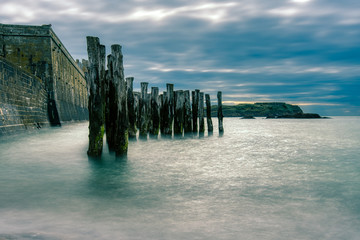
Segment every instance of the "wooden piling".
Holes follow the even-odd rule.
[[[177,90],[179,91],[175,91],[174,106],[174,135],[179,135],[181,136],[183,132],[184,112],[184,94],[182,90]]]
[[[151,124],[151,94],[147,93],[146,96],[146,107],[147,105],[146,111],[147,127],[147,133],[149,133],[151,126],[152,122]]]
[[[124,74],[123,61],[123,57],[120,44],[115,44],[111,46],[111,55],[109,64],[110,80],[113,83],[114,91],[109,90],[109,99],[114,99],[109,102],[110,106],[111,104],[110,111],[111,122],[112,129],[116,132],[112,139],[110,137],[111,146],[115,152],[117,156],[126,155],[128,148],[128,124],[129,120],[128,116],[127,99],[127,91],[125,79]]]
[[[134,99],[134,104],[136,119],[136,128],[139,129],[140,129],[140,104],[141,94],[142,93],[138,92],[133,91]]]
[[[185,90],[184,93],[184,120],[183,126],[184,132],[185,134],[193,132],[192,131],[192,120],[191,107],[190,96],[190,92],[189,90]]]
[[[194,90],[196,91],[192,91],[192,120],[193,132],[197,132],[198,130],[198,117],[199,99],[199,94],[200,90],[196,89]]]
[[[88,51],[89,64],[87,77],[87,81],[89,85],[89,99],[88,103],[89,117],[89,145],[87,153],[90,157],[100,157],[102,152],[103,144],[104,127],[105,122],[104,117],[104,99],[102,86],[104,86],[104,77],[102,72],[105,67],[101,65],[105,65],[105,56],[103,47],[100,46],[99,38],[87,36],[87,53]]]
[[[164,102],[163,122],[164,126],[163,133],[165,135],[171,136],[172,134],[173,123],[174,113],[174,90],[173,92],[174,85],[172,84],[166,84],[167,88],[166,95]]]
[[[213,125],[211,117],[211,105],[210,96],[209,94],[205,94],[206,104],[206,114],[208,130],[208,133],[213,132]]]
[[[101,45],[100,43],[100,71],[101,87],[101,91],[103,106],[103,110],[105,113],[106,101],[105,103],[106,97],[106,72],[107,72],[105,68],[106,49],[105,45]]]
[[[166,113],[165,109],[166,101],[166,92],[164,91],[162,95],[161,93],[159,97],[160,109],[160,132],[163,136],[165,134],[166,116],[165,117]]]
[[[109,70],[107,70],[106,69],[105,78],[105,85],[104,83],[105,89],[105,111],[105,128],[107,143],[109,149],[113,150],[114,148],[109,141],[110,138],[113,139],[113,136],[110,135],[115,134],[115,131],[111,131],[111,125],[112,123],[110,113],[110,102],[112,102],[115,100],[111,99],[110,100],[110,88],[113,92],[114,90],[113,84],[110,80],[111,78],[111,74]],[[108,69],[109,69],[109,62],[111,62],[111,55],[108,55],[107,57]],[[111,94],[112,97],[114,95],[112,94]]]
[[[148,129],[148,98],[147,96],[148,82],[141,82],[141,89],[140,108],[140,124],[139,135],[144,138],[145,137],[147,137]]]
[[[222,92],[220,91],[217,92],[218,106],[218,110],[217,114],[218,120],[219,129],[219,133],[223,133],[224,131],[223,125],[223,121],[222,104]]]
[[[200,92],[199,103],[199,133],[202,133],[202,135],[205,131],[204,114],[204,93],[202,92]]]
[[[117,100],[118,96],[117,91],[117,87],[114,81],[114,77],[113,75],[114,73],[113,68],[114,56],[110,54],[107,58],[108,66],[108,68],[106,78],[106,87],[107,85],[106,94],[106,103],[105,118],[106,138],[108,147],[110,151],[115,151],[115,146],[116,132],[117,124],[116,122],[118,105]]]
[[[136,138],[137,129],[136,126],[136,119],[135,106],[135,102],[133,90],[133,84],[134,78],[132,77],[128,77],[126,78],[127,96],[128,115],[129,119],[129,138]]]
[[[151,110],[149,133],[149,134],[153,136],[157,136],[159,135],[160,121],[160,113],[159,94],[159,88],[157,87],[152,87],[151,90],[151,98],[150,102]]]

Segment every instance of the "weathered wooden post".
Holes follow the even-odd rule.
[[[193,128],[193,132],[197,132],[198,130],[198,117],[199,99],[199,94],[200,90],[196,89],[195,91],[192,91],[192,113],[193,123],[192,121]]]
[[[163,118],[164,126],[164,135],[172,135],[173,122],[174,114],[174,90],[173,92],[174,85],[172,84],[166,84],[167,88],[166,97],[165,96],[164,107],[164,120]]]
[[[208,133],[209,133],[213,132],[213,126],[211,116],[211,105],[210,96],[209,94],[205,94],[206,104],[206,113],[207,113],[206,115],[207,119]]]
[[[164,132],[165,127],[165,123],[166,119],[165,120],[166,116],[165,118],[166,113],[165,108],[166,92],[163,92],[163,94],[160,94],[159,98],[160,108],[160,132],[163,136],[165,134],[165,130]]]
[[[174,98],[174,84],[167,84],[167,91],[169,102],[169,111],[168,109],[169,117],[169,124],[167,130],[168,128],[168,135],[172,135],[173,131],[174,112],[174,107],[175,103]]]
[[[147,124],[148,124],[147,127],[147,132],[149,133],[151,126],[152,122],[151,124],[151,94],[147,93],[146,96],[146,104],[147,108],[146,108]]]
[[[102,89],[101,92],[102,96],[103,108],[104,113],[105,113],[106,103],[106,75],[107,71],[105,69],[106,48],[105,45],[100,45],[100,70],[101,88]],[[105,118],[105,115],[104,116]]]
[[[109,66],[110,66],[109,70],[111,78],[110,81],[113,81],[114,88],[114,102],[110,102],[109,104],[114,106],[110,108],[110,114],[112,122],[113,120],[112,126],[114,126],[115,132],[114,139],[111,139],[114,150],[117,156],[120,156],[126,154],[128,149],[128,125],[129,119],[128,119],[127,96],[127,92],[125,79],[124,74],[123,61],[123,57],[120,45],[116,44],[111,46],[111,53],[112,57]],[[108,92],[111,94],[111,91]]]
[[[105,120],[106,138],[109,150],[111,151],[115,151],[116,128],[117,128],[116,120],[117,116],[117,109],[118,105],[116,100],[118,96],[117,92],[117,88],[114,81],[113,70],[113,66],[112,65],[115,60],[114,61],[114,56],[110,54],[107,58],[108,65],[108,69],[106,72],[106,87],[107,85],[106,94],[106,99]]]
[[[136,138],[136,131],[137,133],[136,122],[135,103],[135,101],[133,91],[133,84],[134,78],[132,77],[128,77],[126,78],[127,94],[127,104],[128,108],[129,124],[129,138],[133,138],[132,139]]]
[[[144,138],[147,137],[148,129],[148,100],[147,102],[148,97],[147,96],[148,82],[141,82],[141,89],[140,108],[140,127],[139,132],[140,136]]]
[[[202,92],[200,92],[199,105],[199,133],[202,133],[202,135],[205,131],[204,114],[204,93]]]
[[[139,92],[135,92],[135,91],[133,92],[134,98],[134,103],[136,119],[136,125],[137,129],[140,129],[140,105],[141,93]]]
[[[112,139],[114,138],[110,135],[114,134],[114,131],[111,132],[111,127],[112,129],[111,123],[112,125],[110,114],[110,102],[114,103],[113,99],[110,99],[110,88],[113,92],[114,91],[114,87],[112,81],[110,80],[111,78],[111,74],[109,70],[109,62],[111,62],[111,55],[108,55],[107,58],[108,66],[108,70],[106,70],[105,75],[105,85],[104,83],[105,89],[105,126],[106,136],[108,147],[109,149],[113,149],[112,145],[111,147],[109,141],[110,137]]]
[[[223,125],[223,121],[222,104],[222,92],[220,91],[217,92],[218,106],[218,110],[217,114],[219,126],[219,133],[223,133],[224,132]]]
[[[175,91],[174,112],[174,135],[179,135],[181,136],[183,132],[184,111],[184,95],[182,90],[177,90],[179,91]]]
[[[159,132],[160,125],[160,121],[159,96],[159,88],[157,87],[152,87],[151,90],[151,99],[150,103],[151,107],[150,127],[149,131],[150,135],[154,136],[158,136]]]
[[[189,90],[185,90],[184,93],[184,124],[183,129],[184,127],[184,132],[185,134],[193,132],[192,131],[192,120],[191,109],[190,94]]]
[[[105,122],[104,117],[104,96],[102,96],[104,83],[104,77],[102,72],[105,68],[105,54],[104,47],[101,48],[99,38],[95,37],[87,36],[87,49],[89,61],[89,65],[87,77],[87,81],[89,84],[89,99],[88,103],[89,117],[89,145],[88,149],[87,154],[92,157],[100,157],[102,152],[103,145],[104,125]]]

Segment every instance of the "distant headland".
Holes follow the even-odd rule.
[[[245,104],[231,105],[223,105],[223,113],[224,117],[239,117],[249,119],[256,117],[277,118],[323,118],[319,114],[315,113],[304,113],[302,109],[297,105],[288,104],[283,102],[268,102],[264,103]],[[217,110],[217,106],[212,106],[212,115],[216,117]]]

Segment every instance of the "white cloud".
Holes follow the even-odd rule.
[[[133,9],[127,14],[119,16],[110,14],[105,16],[99,16],[102,21],[117,22],[142,21],[150,21],[159,22],[164,21],[171,17],[178,18],[189,18],[202,19],[213,23],[217,23],[227,21],[233,18],[229,13],[232,7],[236,6],[238,4],[233,2],[227,3],[216,3],[196,4],[186,5],[178,7],[162,7],[148,8],[140,7]]]
[[[291,0],[291,2],[303,4],[303,3],[307,3],[311,1],[312,0]]]
[[[30,8],[29,7],[29,6],[16,3],[8,2],[10,3],[5,3],[1,5],[0,11],[0,15],[4,16],[7,18],[12,19],[12,21],[16,23],[21,22],[30,22],[34,20],[36,16],[35,12]]]
[[[298,14],[299,13],[299,9],[293,8],[277,8],[269,10],[269,13],[275,15],[286,16],[284,17],[290,16],[294,16]]]
[[[171,67],[164,64],[157,63],[159,64],[148,63],[152,65],[146,69],[152,71],[167,72],[181,72],[208,73],[224,73],[247,74],[296,74],[313,73],[317,73],[329,75],[351,75],[353,76],[360,75],[360,66],[356,65],[352,66],[312,66],[296,64],[293,64],[278,62],[277,65],[267,65],[254,67],[246,66],[242,66],[238,68],[216,68],[208,66],[201,67],[199,66],[195,67],[183,66]]]
[[[272,95],[268,94],[253,94],[247,93],[249,94],[226,94],[227,99],[228,98],[245,99],[254,98],[271,99]]]

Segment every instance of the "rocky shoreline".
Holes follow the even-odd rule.
[[[319,114],[315,113],[297,113],[299,114],[289,115],[273,116],[268,116],[265,118],[270,119],[278,119],[285,118],[294,119],[292,118],[299,119],[314,119],[329,118],[327,117],[321,117]]]

